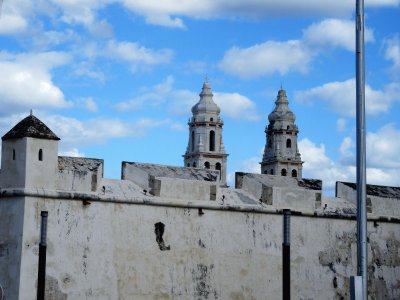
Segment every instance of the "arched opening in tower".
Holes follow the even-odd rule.
[[[215,133],[212,129],[210,132],[209,147],[209,151],[215,151]]]

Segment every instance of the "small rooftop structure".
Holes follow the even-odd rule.
[[[27,137],[43,139],[54,140],[60,140],[45,124],[36,117],[31,114],[23,119],[8,132],[2,137],[2,141],[7,140]]]

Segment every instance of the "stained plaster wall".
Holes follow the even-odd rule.
[[[24,201],[22,197],[15,197],[11,198],[0,198],[0,284],[4,292],[2,299],[18,299],[19,293],[20,274],[23,233],[24,215]]]
[[[151,199],[148,205],[116,202],[92,201],[86,202],[63,199],[28,197],[25,202],[24,234],[22,244],[21,287],[20,299],[35,299],[38,253],[38,244],[40,225],[40,210],[49,211],[47,271],[47,299],[281,299],[281,268],[282,216],[276,213],[238,212],[210,201],[210,206],[201,213],[192,203],[192,208],[151,205]],[[356,274],[356,224],[354,219],[292,216],[291,273],[291,290],[293,299],[349,299],[349,276]],[[400,295],[400,261],[399,256],[400,232],[398,223],[369,222],[369,269],[370,299],[398,299]],[[169,250],[161,250],[160,237],[156,238],[155,224],[160,222],[165,225],[162,241]],[[11,295],[8,299],[18,299]],[[205,202],[194,202],[200,205]]]
[[[386,217],[391,217],[400,218],[400,194],[399,192],[400,188],[394,187],[374,186],[368,186],[371,191],[375,187],[375,191],[378,195],[380,191],[382,196],[367,194],[367,208],[368,212],[373,214],[377,216]],[[336,191],[337,197],[341,198],[346,199],[350,202],[356,204],[357,202],[357,191],[355,188],[355,186],[340,182],[336,182]],[[395,197],[397,194],[397,198]]]
[[[100,186],[101,180],[103,176],[104,161],[100,159],[83,158],[75,157],[70,157],[58,156],[58,172],[57,181],[56,185],[58,190],[79,191],[85,191],[92,192],[96,191]]]

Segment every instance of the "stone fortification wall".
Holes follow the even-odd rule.
[[[219,177],[219,171],[213,170],[194,168],[171,166],[167,166],[154,164],[150,164],[134,162],[127,162],[123,161],[122,164],[122,180],[129,180],[137,184],[143,188],[148,190],[151,188],[150,184],[151,177],[181,179],[213,182],[217,182]]]
[[[98,159],[75,157],[68,157],[58,156],[58,176],[56,182],[56,187],[58,190],[95,192],[100,186],[103,175],[104,162],[102,159]]]
[[[372,185],[367,185],[367,212],[377,216],[385,217],[400,218],[400,187],[392,187]],[[344,182],[336,182],[336,197],[346,199],[350,202],[356,205],[357,201],[357,195],[356,184],[352,183]]]
[[[205,206],[203,201],[179,204],[154,202],[149,198],[140,203],[129,198],[109,201],[104,197],[86,196],[84,201],[78,198],[72,200],[49,195],[31,196],[25,198],[24,229],[22,247],[20,299],[35,299],[38,255],[38,245],[40,226],[40,211],[49,211],[47,265],[47,299],[267,299],[281,299],[282,241],[282,215],[253,205],[229,208],[215,201]],[[303,214],[291,217],[291,291],[293,299],[349,299],[349,276],[356,274],[356,221],[349,215],[335,218]],[[398,282],[400,275],[400,260],[398,254],[400,243],[399,223],[391,222],[369,221],[369,282],[371,299],[396,299],[400,297]],[[13,203],[14,199],[1,198],[0,203]],[[7,234],[2,231],[1,241],[7,240]],[[9,294],[6,299],[17,299]],[[2,217],[0,229],[5,225]],[[6,258],[0,256],[0,264]],[[18,212],[14,210],[14,217],[18,216]],[[6,285],[6,293],[11,293]]]
[[[216,200],[217,197],[218,185],[214,182],[194,180],[180,179],[164,177],[158,177],[150,176],[150,193],[155,196],[170,199],[175,199],[188,201],[195,200]]]
[[[283,209],[287,208],[293,210],[306,211],[311,214],[316,209],[321,208],[321,194],[322,182],[319,180],[300,179],[288,177],[260,174],[237,172],[235,179],[235,187],[242,189],[253,195],[257,199],[268,205],[272,206],[279,209]]]

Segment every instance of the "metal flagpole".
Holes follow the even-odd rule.
[[[362,299],[367,300],[367,279],[367,225],[366,202],[366,143],[365,120],[365,65],[364,42],[364,0],[356,0],[356,118],[357,140],[357,275],[361,277],[362,285]]]

